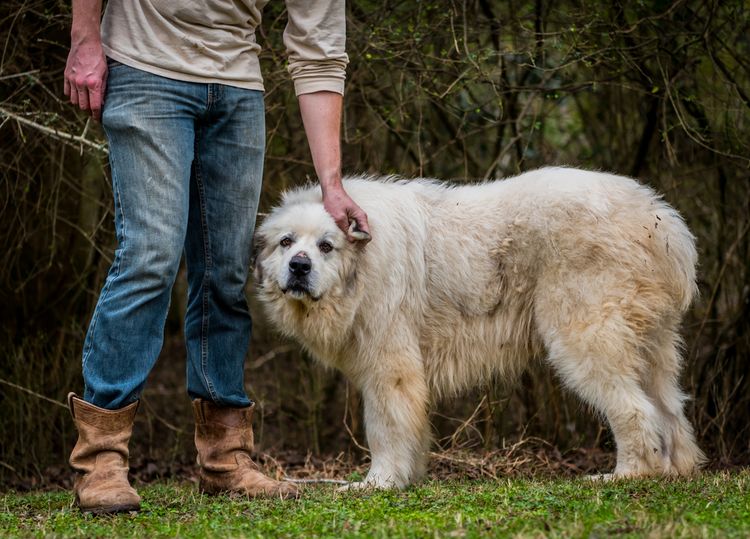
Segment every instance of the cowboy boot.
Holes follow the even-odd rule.
[[[100,514],[140,510],[140,497],[128,482],[128,445],[138,404],[135,402],[118,410],[109,410],[100,408],[89,403],[70,393],[68,397],[68,404],[79,435],[78,440],[70,456],[69,463],[77,473],[74,488],[77,504],[82,511]]]
[[[197,398],[193,403],[196,427],[195,434],[195,441],[200,469],[200,489],[207,494],[237,493],[252,497],[272,497],[289,498],[298,496],[298,489],[292,484],[273,480],[259,471],[258,466],[250,459],[254,441],[252,427],[252,417],[255,404],[242,408],[220,407],[209,401]]]

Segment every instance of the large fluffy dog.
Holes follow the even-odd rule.
[[[564,168],[545,168],[505,180],[472,185],[452,186],[428,180],[395,181],[391,179],[349,178],[344,187],[369,216],[373,241],[349,243],[322,206],[319,188],[311,187],[289,192],[259,228],[256,274],[260,297],[272,321],[283,333],[298,340],[318,361],[342,371],[362,391],[367,437],[372,454],[372,467],[362,485],[403,487],[423,474],[430,438],[428,408],[434,400],[488,381],[492,376],[510,380],[537,358],[544,359],[569,388],[606,417],[618,445],[615,476],[691,473],[703,459],[683,410],[684,395],[677,384],[681,366],[679,324],[695,293],[695,241],[678,213],[647,187],[615,175]]]

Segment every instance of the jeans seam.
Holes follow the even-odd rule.
[[[195,176],[199,202],[204,258],[204,273],[202,283],[202,301],[200,349],[201,357],[201,375],[213,401],[217,402],[218,396],[212,383],[207,374],[209,316],[210,284],[212,264],[210,253],[210,245],[204,187],[201,172],[200,159],[198,149],[198,144],[201,137],[201,128],[196,132],[195,152]]]
[[[94,338],[93,335],[96,329],[97,323],[100,313],[99,305],[106,301],[113,281],[119,277],[119,273],[124,255],[115,255],[115,261],[114,274],[112,280],[108,279],[101,293],[95,309],[91,324],[88,332],[90,337],[87,341],[82,357],[82,368],[85,368],[88,359],[90,355]],[[121,253],[125,252],[123,248],[126,242],[125,227],[125,219],[124,210],[120,194],[119,183],[114,167],[111,167],[113,184],[113,194],[115,201],[115,214],[119,207],[120,218],[120,232],[118,240],[118,246]]]

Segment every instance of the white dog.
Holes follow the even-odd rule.
[[[615,175],[565,168],[544,168],[506,180],[454,187],[436,181],[351,178],[344,181],[346,190],[368,214],[373,241],[349,243],[322,206],[319,188],[310,187],[286,193],[280,206],[267,217],[257,232],[258,252],[255,271],[261,299],[273,323],[325,365],[341,370],[362,392],[367,436],[372,455],[371,469],[360,486],[403,487],[423,475],[430,441],[428,410],[434,400],[486,382],[493,376],[512,381],[532,360],[544,359],[569,388],[606,417],[618,445],[615,476],[692,473],[703,459],[683,410],[685,396],[677,385],[681,365],[679,324],[695,293],[695,240],[678,214],[648,187]]]

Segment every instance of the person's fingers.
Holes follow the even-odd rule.
[[[371,236],[369,230],[369,226],[366,215],[362,209],[355,205],[354,205],[348,209],[348,219],[349,223],[347,229],[347,239],[351,242],[367,242],[371,240]]]
[[[349,223],[348,215],[344,212],[334,217],[334,220],[337,226],[346,234],[348,233]]]
[[[103,109],[106,94],[106,90],[108,81],[108,69],[106,66],[102,77],[101,90],[101,101],[102,107]]]
[[[77,94],[78,92],[78,108],[82,110],[88,110],[91,108],[89,102],[89,95],[88,82],[85,78],[81,77],[77,77],[75,81],[76,89]]]
[[[70,96],[69,94],[70,101],[72,104],[77,106],[79,104],[78,91],[78,90],[73,82],[69,82],[69,88]]]
[[[340,193],[329,194],[329,196],[324,196],[324,207],[339,228],[343,231],[350,242],[361,241],[368,241],[371,239],[367,217],[364,211],[350,198],[343,191]]]
[[[87,111],[90,110],[89,96],[87,87],[83,84],[77,86],[78,100],[79,109]]]
[[[92,89],[91,86],[88,91],[89,103],[90,108],[92,117],[98,122],[101,116],[102,100],[102,94],[101,87],[95,85]]]
[[[366,232],[359,229],[355,220],[352,220],[348,232],[347,237],[350,242],[358,242],[365,243],[370,242],[372,238],[369,232]]]
[[[64,76],[64,87],[63,92],[64,90],[64,95],[69,97],[70,95],[70,83],[66,76],[65,78]]]
[[[361,231],[368,234],[370,233],[368,219],[366,213],[362,210],[358,208],[359,211],[354,213],[354,218],[357,224],[357,228]]]

